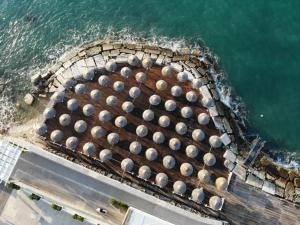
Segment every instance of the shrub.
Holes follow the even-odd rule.
[[[52,208],[55,210],[60,211],[62,210],[62,207],[55,204],[52,204]]]
[[[84,217],[81,216],[77,214],[75,214],[71,217],[74,219],[79,221],[84,222]]]
[[[41,197],[33,193],[29,196],[32,200],[38,200],[36,201],[40,200]]]
[[[20,189],[20,186],[17,185],[12,182],[10,182],[6,184],[7,187],[18,190]]]
[[[112,200],[111,198],[111,204],[115,207],[123,211],[127,211],[127,210],[129,207],[127,204],[121,201],[117,200],[113,198]]]

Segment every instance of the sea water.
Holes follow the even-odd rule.
[[[300,80],[300,1],[296,0],[285,1],[235,0],[230,1],[212,0],[201,1],[189,0],[72,0],[0,0],[0,118],[1,126],[8,125],[12,122],[16,104],[30,88],[30,77],[34,72],[53,61],[66,50],[85,42],[98,38],[115,38],[123,40],[138,40],[143,39],[149,42],[163,45],[175,49],[179,47],[198,45],[205,45],[217,56],[226,79],[236,97],[241,97],[241,101],[245,107],[243,111],[252,129],[253,134],[260,133],[277,150],[290,152],[291,154],[300,153],[300,92],[299,88]]]

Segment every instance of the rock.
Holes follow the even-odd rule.
[[[293,200],[293,199],[295,192],[294,186],[292,182],[288,182],[285,189],[285,198],[289,200]]]
[[[273,176],[268,173],[266,173],[266,177],[267,179],[272,181],[276,180],[277,177]]]
[[[280,176],[286,179],[290,178],[289,177],[289,173],[287,169],[280,167],[279,166],[278,171]]]
[[[287,180],[285,180],[285,179],[281,177],[282,178],[280,178],[276,180],[275,179],[275,184],[282,188],[285,188],[286,186]]]
[[[270,194],[275,195],[275,184],[274,184],[270,182],[265,180],[263,184],[262,190]]]
[[[295,192],[297,196],[298,194],[300,197],[300,188],[295,188]]]
[[[32,94],[28,93],[29,94],[26,94],[24,98],[24,102],[28,105],[32,105],[34,101],[34,96]]]
[[[296,203],[300,203],[300,196],[297,196],[294,201]]]
[[[280,187],[276,186],[275,187],[275,195],[279,196],[283,198],[284,196],[284,189]]]
[[[300,178],[295,178],[294,181],[294,186],[298,188],[300,187]]]
[[[32,76],[31,77],[31,83],[35,85],[39,82],[41,76],[39,75],[41,74],[36,74]]]
[[[262,180],[255,176],[251,174],[249,174],[247,178],[246,183],[250,185],[258,188],[262,188],[263,186],[263,182],[264,184],[263,180]]]
[[[271,164],[270,164],[266,166],[266,172],[271,176],[276,178],[280,176],[278,171],[276,167],[277,166],[275,166]]]
[[[290,181],[293,181],[296,176],[297,178],[297,175],[295,171],[290,170],[288,173]]]

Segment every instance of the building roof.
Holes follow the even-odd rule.
[[[175,225],[159,218],[142,211],[139,210],[135,208],[130,207],[127,212],[125,219],[122,225],[163,225]]]

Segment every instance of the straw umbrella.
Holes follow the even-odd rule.
[[[87,127],[87,123],[83,120],[79,120],[75,122],[74,126],[74,130],[78,133],[84,133],[86,131]]]
[[[115,126],[121,128],[125,127],[127,125],[127,121],[126,117],[122,116],[118,116],[115,120]]]
[[[148,128],[144,125],[139,125],[138,127],[137,125],[136,132],[137,136],[142,137],[144,137],[148,135]]]
[[[106,103],[108,106],[115,107],[118,105],[119,101],[117,97],[112,95],[108,96],[106,99]]]
[[[98,78],[98,82],[100,86],[108,87],[106,86],[108,86],[110,81],[109,82],[109,77],[106,75],[102,75]]]
[[[145,57],[147,58],[144,58],[142,62],[142,66],[146,69],[150,69],[152,67],[153,63],[152,59],[149,57]]]
[[[85,84],[79,83],[81,84],[77,84],[74,89],[74,90],[77,95],[81,95],[85,94],[86,90],[86,88]]]
[[[165,109],[168,111],[174,111],[176,108],[176,102],[173,100],[167,100],[165,103]]]
[[[176,151],[180,149],[181,147],[181,141],[177,138],[171,138],[169,141],[169,146],[172,150]]]
[[[185,123],[181,122],[180,122],[176,124],[175,129],[178,134],[182,135],[186,134],[187,130],[187,127]]]
[[[193,145],[188,145],[185,150],[186,151],[186,155],[190,158],[196,158],[198,155],[199,151],[197,147]]]
[[[46,107],[43,113],[44,118],[47,119],[51,119],[55,117],[56,115],[56,111],[53,107],[49,108],[51,107],[47,107],[47,109]]]
[[[129,77],[132,75],[132,70],[128,67],[123,67],[120,72],[121,76],[128,78]]]
[[[99,154],[100,161],[103,162],[110,161],[112,158],[112,154],[111,150],[107,149],[103,149]]]
[[[110,120],[111,120],[112,117],[110,112],[106,110],[102,110],[99,114],[98,117],[101,122],[106,122]]]
[[[59,117],[59,121],[60,125],[66,127],[64,126],[69,126],[71,122],[71,116],[68,114],[63,114]]]
[[[152,148],[148,148],[145,153],[146,158],[150,161],[153,161],[157,159],[158,155],[158,153],[156,149]]]
[[[205,133],[200,129],[195,129],[194,131],[193,129],[192,136],[193,140],[197,142],[202,142],[205,138]]]
[[[197,118],[198,119],[198,123],[201,125],[206,125],[210,122],[210,118],[208,114],[206,113],[200,113]]]
[[[98,139],[105,136],[106,133],[104,129],[100,126],[94,126],[91,130],[91,134],[94,139]]]
[[[213,148],[220,148],[222,146],[222,142],[220,137],[215,135],[211,136],[210,135],[209,142],[210,146]]]
[[[167,82],[163,80],[159,80],[156,82],[156,86],[157,90],[162,91],[166,90],[168,86]]]
[[[226,178],[222,177],[218,177],[215,182],[215,183],[217,190],[223,191],[227,189],[228,185],[228,182]]]
[[[202,203],[205,197],[205,195],[203,189],[204,188],[196,188],[194,189],[193,190],[191,195],[191,199],[195,202],[200,203]]]
[[[138,173],[139,175],[138,176],[143,179],[146,180],[148,180],[151,176],[151,170],[149,166],[144,165],[140,167]]]
[[[120,140],[119,134],[115,133],[111,133],[107,136],[107,140],[110,145],[116,145]]]
[[[125,101],[122,105],[122,110],[126,112],[127,113],[129,113],[133,111],[134,107],[133,103],[129,101]]]
[[[191,176],[193,172],[193,168],[191,164],[189,163],[182,163],[180,167],[180,171],[182,175],[188,177],[186,176]]]
[[[136,66],[135,67],[139,65],[140,61],[136,55],[130,55],[128,58],[128,64],[132,66]]]
[[[137,82],[140,83],[144,83],[147,79],[147,75],[143,72],[138,72],[135,76]]]
[[[222,206],[222,199],[218,196],[212,196],[209,200],[209,206],[214,210],[220,210]]]
[[[97,102],[101,99],[102,95],[101,91],[97,90],[99,89],[94,89],[90,92],[90,96],[93,101]]]
[[[155,94],[149,97],[149,102],[150,104],[155,106],[159,105],[161,101],[161,97]]]
[[[126,159],[123,159],[121,163],[121,167],[124,172],[131,172],[133,170],[134,166],[134,162],[129,158],[124,158]]]
[[[84,144],[83,147],[83,153],[89,156],[93,153],[96,152],[96,148],[94,144],[92,142],[88,142]]]
[[[162,127],[168,127],[170,124],[170,118],[167,116],[163,115],[159,117],[158,124]]]
[[[57,143],[63,140],[64,136],[63,132],[60,130],[56,130],[52,131],[50,135],[50,139],[54,142]]]
[[[168,76],[172,75],[173,70],[172,66],[168,65],[169,66],[164,66],[161,71],[162,76]]]
[[[179,72],[177,75],[177,80],[180,82],[186,82],[188,79],[188,75],[186,71],[181,71],[183,72]]]
[[[179,181],[174,182],[173,187],[173,192],[176,194],[180,195],[184,195],[185,194],[187,187],[186,189],[186,185],[183,181],[177,180]]]
[[[165,137],[163,133],[161,132],[155,132],[152,137],[153,141],[157,144],[161,144],[165,141]]]
[[[144,111],[142,115],[143,119],[148,122],[154,119],[154,112],[152,110],[148,109]]]
[[[83,106],[83,110],[82,110],[84,115],[88,117],[89,117],[95,114],[95,110],[96,111],[94,106],[91,104],[87,104]]]
[[[67,103],[67,107],[69,111],[70,110],[72,112],[76,111],[78,109],[79,105],[79,101],[77,99],[71,98],[73,99],[69,99]]]
[[[203,169],[199,171],[198,174],[198,179],[201,181],[199,182],[206,183],[210,183],[211,179],[211,173],[207,170]]]
[[[109,72],[115,72],[117,69],[117,65],[115,61],[115,60],[112,59],[108,61],[105,65],[105,69]]]
[[[186,93],[186,97],[187,101],[194,103],[198,100],[198,96],[195,91],[190,91]]]
[[[208,166],[212,166],[215,165],[216,161],[216,157],[211,153],[206,153],[203,157],[204,164]]]
[[[160,187],[160,188],[164,188],[168,183],[168,176],[164,173],[158,173],[155,178],[156,185]]]
[[[131,87],[129,91],[129,95],[130,97],[135,99],[136,98],[140,96],[141,92],[140,88],[136,87]]]
[[[73,151],[76,150],[77,147],[79,143],[79,139],[77,137],[73,136],[69,137],[68,137],[66,141],[66,143],[65,143],[67,148],[73,150]]]
[[[136,155],[140,154],[141,150],[142,150],[142,146],[139,142],[135,141],[131,142],[131,143],[129,147],[130,152]]]
[[[47,125],[44,123],[39,123],[35,125],[35,132],[39,135],[41,136],[46,134],[48,129]]]
[[[176,85],[175,87],[174,85],[171,89],[171,95],[175,97],[178,97],[182,95],[183,91],[181,87]]]
[[[166,169],[170,169],[174,168],[176,163],[174,157],[170,155],[168,155],[164,157],[163,160],[163,165]]]
[[[191,107],[187,106],[186,106],[182,108],[181,111],[181,116],[184,118],[188,118],[192,117],[193,113],[193,111]]]
[[[122,92],[123,91],[125,86],[124,83],[125,82],[120,81],[116,81],[115,83],[114,81],[113,88],[114,90],[118,92]]]

